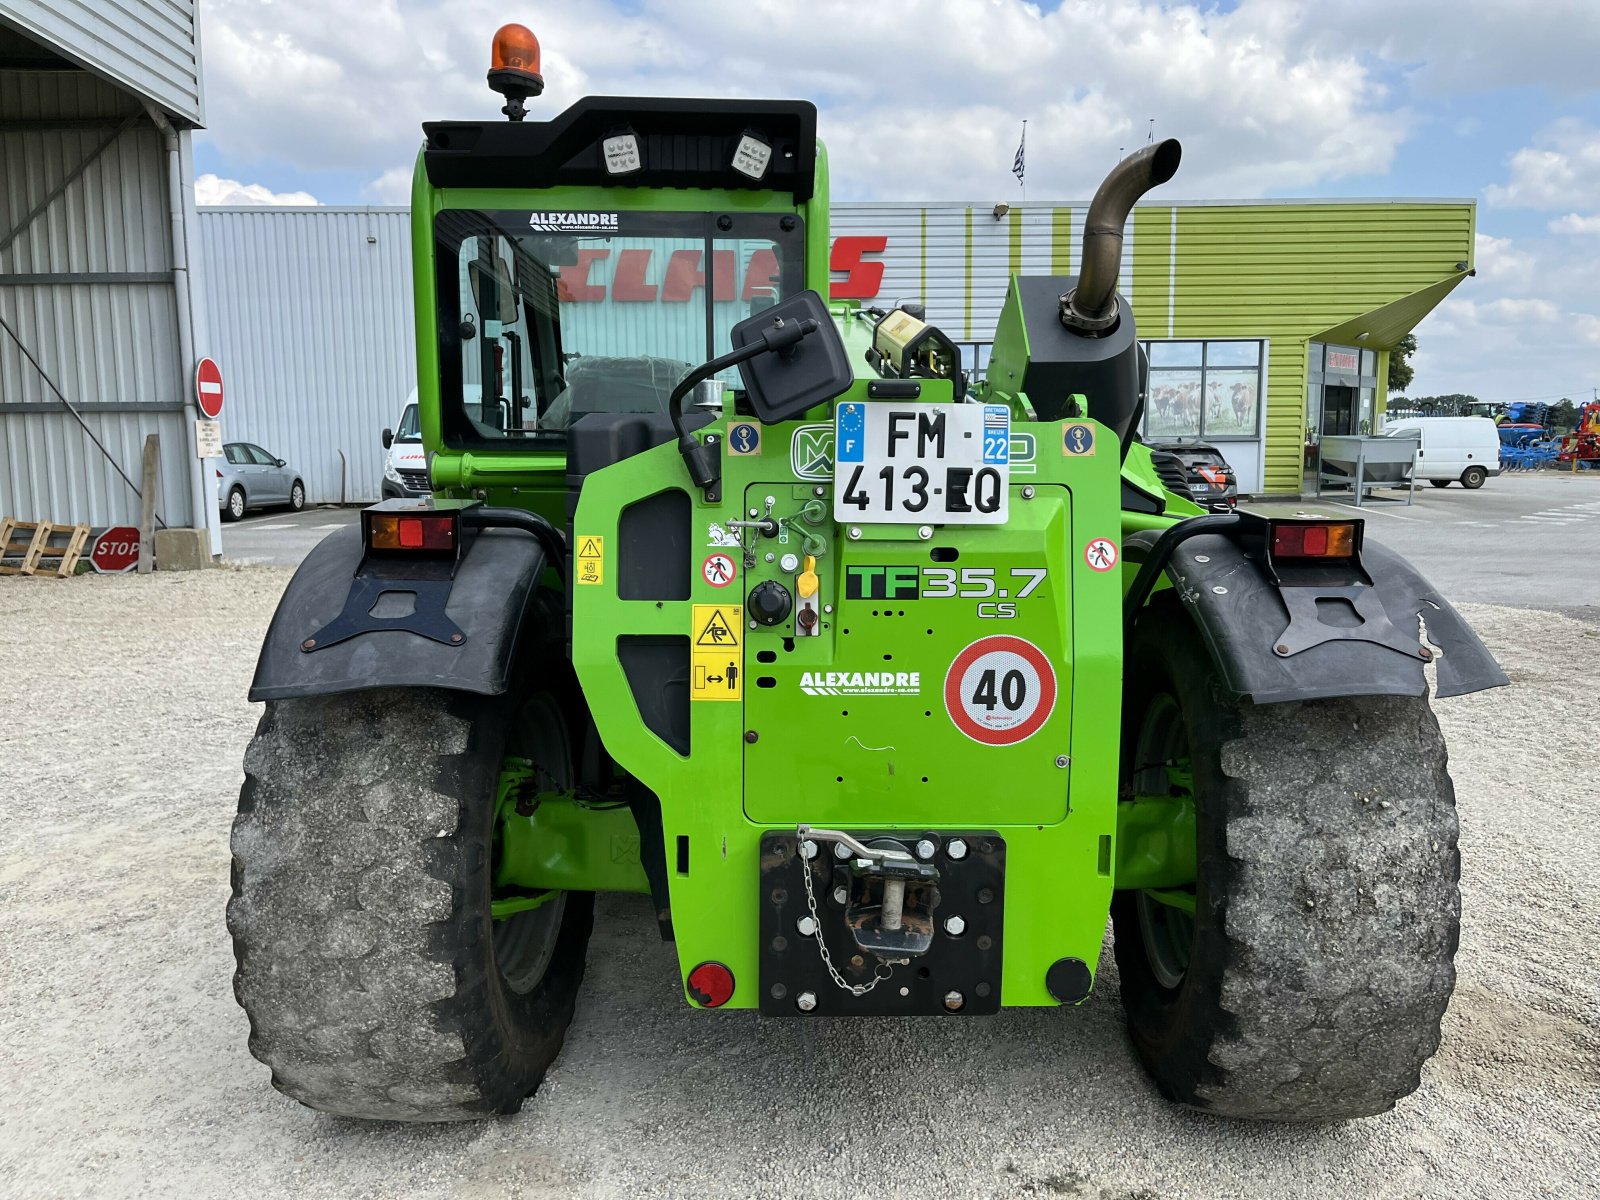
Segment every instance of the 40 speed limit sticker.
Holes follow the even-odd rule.
[[[1050,717],[1057,697],[1057,677],[1047,657],[1037,646],[1021,638],[999,634],[974,641],[957,655],[946,674],[943,699],[952,722],[967,736],[985,745],[998,747],[1018,744],[1040,730]]]

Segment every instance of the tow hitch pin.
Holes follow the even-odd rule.
[[[801,823],[797,828],[797,833],[802,842],[807,839],[817,842],[832,842],[844,846],[858,858],[870,860],[914,861],[911,854],[902,850],[867,847],[849,834],[842,831],[815,828]],[[900,890],[903,896],[903,883]]]
[[[902,926],[905,881],[900,879],[890,879],[885,881],[884,892],[881,913],[881,924],[883,929],[890,931],[898,931]]]

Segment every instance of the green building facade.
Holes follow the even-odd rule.
[[[1152,373],[1144,433],[1151,440],[1204,440],[1216,443],[1238,472],[1242,493],[1300,493],[1307,457],[1322,435],[1381,429],[1390,349],[1472,271],[1476,206],[1468,200],[1343,200],[1330,201],[1203,202],[1136,208],[1124,249],[1122,284],[1150,350]],[[910,300],[926,305],[928,319],[964,345],[968,361],[983,370],[1010,274],[1068,274],[1076,270],[1086,205],[836,203],[832,209],[833,295],[882,306]]]

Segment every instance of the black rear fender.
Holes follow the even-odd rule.
[[[1361,563],[1372,585],[1355,588],[1282,587],[1267,573],[1262,553],[1248,549],[1225,527],[1221,532],[1196,534],[1173,548],[1163,568],[1176,596],[1195,623],[1229,692],[1260,704],[1359,695],[1425,696],[1428,690],[1424,669],[1429,660],[1437,663],[1435,695],[1448,697],[1508,684],[1508,678],[1466,621],[1404,558],[1369,540],[1361,547]],[[1148,559],[1159,535],[1148,530],[1126,538],[1125,553],[1130,565]],[[1158,609],[1141,608],[1130,620],[1158,619]],[[1424,654],[1423,622],[1428,643],[1441,652]]]
[[[386,562],[381,584],[359,580],[364,554],[359,526],[336,531],[317,545],[292,577],[268,629],[248,698],[257,701],[317,696],[384,687],[434,687],[491,695],[505,693],[520,640],[534,627],[559,635],[563,622],[560,594],[538,586],[549,562],[541,541],[517,529],[484,529],[467,543],[453,578],[441,581],[421,563],[417,581],[408,588],[404,563]],[[372,609],[369,599],[384,591],[403,592],[416,589],[416,613],[366,625],[383,624],[307,650],[306,645],[343,616],[360,620]],[[428,587],[446,588],[441,620],[428,621]],[[440,631],[461,633],[459,645],[436,639]],[[410,631],[424,621],[434,637]],[[404,609],[403,597],[378,611]]]

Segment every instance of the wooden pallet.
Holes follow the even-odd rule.
[[[6,517],[0,524],[0,575],[38,575],[44,577],[66,578],[74,575],[79,558],[88,539],[89,527],[84,524],[75,525],[21,521]],[[5,565],[3,559],[19,559],[19,565]],[[16,536],[25,534],[25,540]]]

